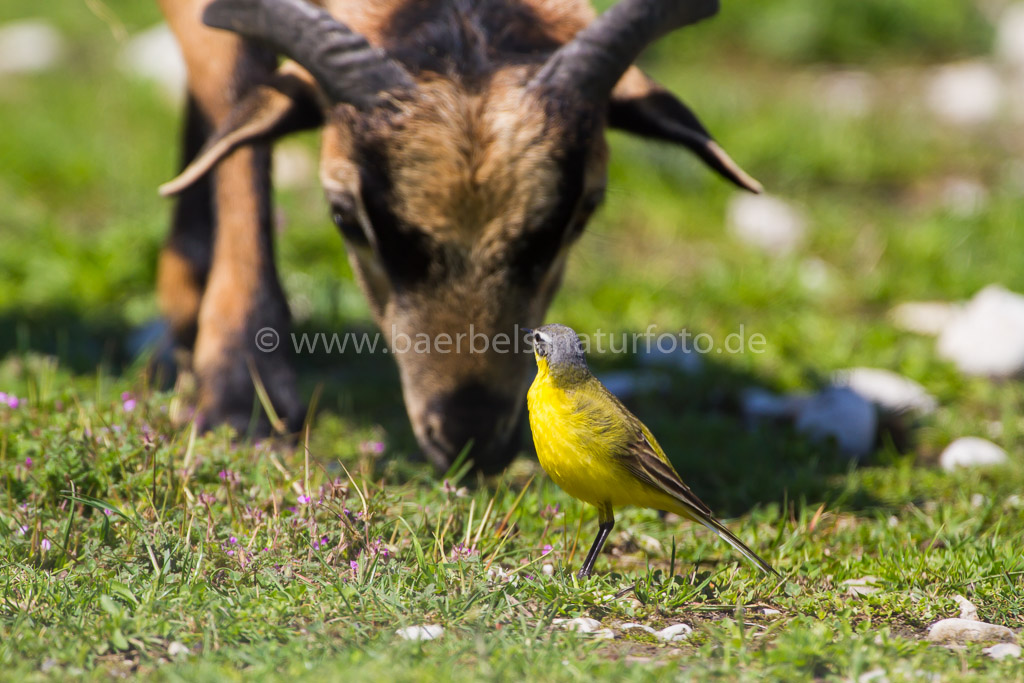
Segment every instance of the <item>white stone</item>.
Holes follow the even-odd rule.
[[[420,625],[407,627],[399,629],[395,632],[398,636],[406,640],[421,641],[428,641],[438,638],[443,635],[444,629],[440,625],[434,624]]]
[[[552,623],[556,625],[561,625],[567,630],[576,631],[582,633],[593,633],[601,628],[600,622],[595,619],[586,617],[579,617],[572,619],[555,619]]]
[[[600,380],[610,392],[621,398],[627,398],[639,394],[650,394],[668,390],[671,386],[671,381],[664,374],[647,371],[640,372],[632,371],[612,371],[601,375]]]
[[[973,508],[979,508],[983,506],[987,503],[987,497],[982,494],[978,493],[971,494],[970,503]]]
[[[889,312],[889,316],[895,325],[901,329],[919,334],[936,336],[940,334],[962,310],[962,306],[945,302],[909,302],[897,305]]]
[[[1014,643],[1002,643],[982,649],[982,652],[997,660],[1000,660],[1007,657],[1017,658],[1021,657],[1022,651],[1021,646]]]
[[[835,115],[854,118],[864,116],[870,112],[874,105],[877,89],[876,79],[868,72],[851,70],[840,70],[827,73],[818,79],[817,89],[820,94],[819,103],[823,111]]]
[[[869,575],[859,578],[846,580],[842,582],[842,586],[846,586],[848,594],[854,597],[860,597],[870,595],[881,591],[881,588],[876,585],[880,580],[878,577]]]
[[[186,655],[190,654],[189,648],[183,644],[177,641],[173,641],[168,647],[167,652],[169,656],[174,657],[181,655]]]
[[[799,270],[799,280],[804,289],[811,293],[820,294],[827,292],[832,288],[834,278],[831,265],[820,259],[812,257],[801,262]]]
[[[744,243],[756,247],[774,255],[784,255],[792,252],[803,242],[807,227],[807,222],[802,213],[783,200],[773,196],[736,193],[729,204],[727,211],[727,222],[730,232]]]
[[[958,645],[979,642],[1015,642],[1016,637],[1013,631],[1007,627],[980,621],[958,618],[951,618],[938,621],[929,627],[928,640],[938,643]]]
[[[960,608],[960,618],[966,620],[978,620],[977,607],[968,599],[961,595],[958,594],[953,596],[953,600],[957,603]]]
[[[803,396],[781,396],[760,388],[754,387],[746,389],[742,393],[740,399],[743,414],[749,419],[795,419],[807,397]]]
[[[877,668],[866,672],[860,675],[857,680],[857,683],[886,683],[889,679],[884,669]]]
[[[1005,450],[990,441],[977,437],[960,437],[946,447],[940,456],[939,462],[942,468],[948,471],[952,471],[959,467],[970,467],[1000,465],[1008,462],[1008,456]]]
[[[604,628],[595,631],[590,634],[593,638],[600,639],[605,639],[610,640],[615,638],[615,634],[613,630],[608,628]]]
[[[273,161],[273,181],[275,188],[292,189],[297,189],[310,186],[317,182],[317,164],[313,156],[304,145],[294,142],[284,142],[274,146]]]
[[[684,623],[678,623],[666,627],[654,633],[655,637],[661,641],[670,642],[675,642],[685,640],[692,632],[692,628],[688,625]]]
[[[874,405],[847,387],[829,387],[802,403],[795,424],[796,430],[816,441],[825,441],[834,439],[839,449],[848,456],[858,458],[866,455],[873,449],[878,427],[878,416]]]
[[[944,181],[940,192],[942,205],[958,218],[969,218],[978,214],[984,209],[989,199],[989,191],[982,183],[972,178],[960,177],[951,177]]]
[[[46,22],[34,19],[27,19],[0,25],[0,74],[33,73],[51,68],[58,62],[65,51],[64,40],[56,28]]]
[[[1015,68],[1024,69],[1024,2],[1016,2],[1009,5],[998,20],[995,47],[996,55],[1005,63]]]
[[[836,372],[832,380],[834,385],[847,387],[865,399],[873,403],[886,413],[901,414],[908,412],[915,412],[923,414],[932,414],[937,408],[937,401],[922,385],[910,379],[885,369],[858,367]]]
[[[542,565],[542,574],[546,576],[554,576],[554,565],[550,563],[546,563]]]
[[[1020,374],[1024,369],[1024,297],[997,285],[991,285],[984,288],[968,302],[961,313],[953,318],[940,333],[937,347],[940,356],[951,361],[963,372],[970,375],[1008,377]]]
[[[640,547],[646,552],[650,554],[656,554],[662,552],[663,548],[661,542],[651,536],[645,534],[641,534],[635,538]]]
[[[695,350],[692,338],[688,338],[684,341],[678,334],[661,332],[654,330],[651,338],[646,337],[647,332],[642,332],[637,339],[637,354],[640,365],[655,368],[673,368],[687,374],[694,374],[700,372],[703,368],[704,363],[700,353]]]
[[[624,631],[629,630],[639,629],[644,631],[652,635],[656,635],[656,631],[651,627],[644,624],[630,622],[632,623],[628,623],[622,624],[619,628]]]
[[[762,612],[766,616],[777,616],[783,613],[779,610],[771,608],[763,608]]]
[[[139,78],[156,82],[170,102],[179,103],[184,98],[187,76],[186,67],[176,40],[166,24],[160,23],[135,35],[127,42],[122,50],[119,60],[120,67],[124,72]]]
[[[980,61],[949,64],[936,68],[929,80],[926,99],[932,113],[946,122],[961,125],[974,125],[989,122],[997,115],[1001,103],[1002,87],[999,77],[994,68],[986,62]]]

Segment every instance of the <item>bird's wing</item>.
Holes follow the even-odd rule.
[[[648,435],[644,429],[638,429],[620,456],[620,463],[634,476],[646,483],[669,494],[701,514],[711,516],[712,510],[697,497],[681,479],[652,437]]]

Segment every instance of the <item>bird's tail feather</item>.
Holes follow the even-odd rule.
[[[759,568],[766,573],[780,577],[779,573],[769,564],[747,546],[719,521],[707,515],[697,514],[692,514],[693,518],[714,532],[722,539],[728,543]]]

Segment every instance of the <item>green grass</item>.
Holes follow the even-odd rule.
[[[901,3],[776,1],[725,4],[720,19],[673,37],[646,56],[652,71],[686,98],[738,162],[809,216],[809,239],[794,255],[772,259],[739,243],[722,229],[731,189],[680,151],[614,135],[609,200],[576,249],[549,318],[586,331],[643,331],[650,323],[723,337],[739,327],[767,338],[766,353],[711,356],[696,376],[663,370],[668,386],[631,399],[697,493],[785,576],[781,582],[764,579],[706,532],[646,510],[624,510],[592,580],[572,578],[596,530],[596,518],[555,488],[526,454],[502,477],[483,481],[439,476],[417,460],[394,368],[386,356],[301,359],[304,395],[324,387],[308,446],[234,439],[224,431],[196,437],[173,422],[189,399],[148,378],[127,339],[156,315],[153,269],[170,210],[154,189],[174,173],[177,114],[154,88],[117,71],[118,34],[80,3],[54,3],[43,10],[71,41],[60,69],[0,83],[0,390],[20,397],[18,408],[0,407],[0,679],[136,676],[170,679],[541,679],[851,679],[881,668],[891,680],[1024,679],[1021,661],[993,661],[976,646],[953,652],[923,640],[929,623],[959,613],[953,595],[970,597],[983,619],[1019,630],[1024,617],[1022,386],[964,378],[936,355],[933,342],[894,329],[885,312],[901,300],[966,298],[991,281],[1024,291],[1019,259],[1021,186],[1008,170],[1024,151],[1024,138],[1010,120],[974,130],[949,129],[932,119],[921,103],[924,79],[932,63],[984,54],[993,33],[973,6],[951,0]],[[860,467],[782,428],[747,429],[735,406],[745,386],[810,391],[835,369],[859,365],[890,368],[923,383],[941,402],[938,412],[888,440]],[[313,178],[308,187],[278,193],[288,227],[278,241],[283,280],[303,331],[369,329],[369,316]],[[1012,463],[992,470],[945,473],[933,464],[941,448],[960,435],[989,435],[996,426]],[[839,63],[873,77],[874,105],[862,116],[839,116],[821,107],[821,79]],[[990,196],[977,215],[961,217],[944,205],[942,185],[949,177],[968,177],[984,185]],[[632,621],[659,627],[684,621],[695,629],[687,641],[667,644],[617,626]],[[130,33],[159,20],[154,5],[119,1],[109,5]],[[553,621],[591,616],[620,634],[608,641],[566,631]],[[446,628],[440,640],[402,641],[395,630],[429,622]],[[40,4],[17,0],[0,7],[0,22],[38,13]],[[875,575],[879,592],[854,598],[843,581]],[[636,369],[636,358],[595,357],[597,370]],[[808,263],[824,264],[825,284],[807,285]],[[315,151],[315,135],[299,142]]]

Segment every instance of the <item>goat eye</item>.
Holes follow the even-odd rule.
[[[350,198],[341,199],[332,203],[331,212],[332,220],[346,239],[358,244],[368,244],[366,236],[361,227],[355,208],[354,201]]]

